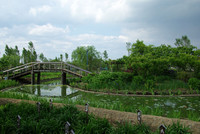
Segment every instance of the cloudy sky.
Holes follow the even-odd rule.
[[[200,0],[0,0],[0,58],[4,52],[5,44],[7,44],[13,48],[16,44],[21,51],[23,47],[27,48],[29,40],[33,42],[37,52],[42,53],[49,58],[53,58],[62,54],[67,53],[71,56],[71,52],[77,48],[77,46],[86,46],[91,45],[95,46],[98,51],[102,52],[106,49],[110,58],[114,59],[122,57],[123,55],[127,55],[126,46],[126,42],[134,43],[137,39],[145,41],[143,42],[148,45],[152,44],[157,46],[161,44],[168,44],[173,45],[175,41],[175,38],[181,38],[182,35],[187,35],[191,41],[192,44],[200,48]]]

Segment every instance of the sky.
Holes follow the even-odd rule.
[[[4,52],[6,43],[10,47],[17,45],[20,51],[24,48],[28,49],[28,42],[32,41],[38,54],[43,53],[46,57],[51,58],[59,57],[61,54],[68,53],[70,59],[72,51],[76,49],[79,46],[95,46],[96,50],[102,53],[105,49],[108,53],[108,57],[112,59],[116,59],[128,54],[126,47],[126,42],[134,43],[138,39],[143,40],[146,45],[152,44],[156,46],[163,44],[174,45],[176,38],[180,38],[184,35],[187,35],[193,45],[200,48],[200,0],[0,0],[0,58]]]

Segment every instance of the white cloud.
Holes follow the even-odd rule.
[[[39,35],[37,36],[46,35],[52,35],[67,33],[70,31],[69,26],[65,26],[67,27],[65,29],[57,27],[54,26],[50,24],[45,24],[47,25],[34,25],[33,28],[30,28],[29,33],[31,35]]]
[[[122,33],[124,36],[119,36],[123,39],[127,41],[125,42],[135,42],[137,39],[142,40],[146,42],[149,42],[150,43],[155,41],[155,38],[152,38],[152,36],[156,36],[157,32],[158,31],[154,28],[140,28],[138,29],[124,29],[123,28]]]
[[[36,15],[43,13],[47,13],[51,11],[51,7],[47,5],[45,5],[41,7],[32,8],[34,7],[30,8],[29,13],[34,16],[38,16]]]
[[[0,28],[0,37],[4,37],[8,34],[8,30],[10,30],[6,27],[2,28]]]
[[[131,10],[131,8],[126,0],[100,0],[102,1],[95,0],[97,1],[91,0],[72,0],[74,1],[68,0],[60,0],[60,6],[67,9],[70,8],[70,13],[71,15],[74,19],[82,21],[83,20],[93,20],[94,22],[101,23],[109,22],[118,21],[120,22],[125,20],[129,17]]]

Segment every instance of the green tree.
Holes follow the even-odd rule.
[[[108,54],[106,50],[103,52],[104,61],[105,59],[105,62],[108,58]]]
[[[64,55],[60,54],[60,61],[63,61],[63,56]]]
[[[43,53],[42,52],[39,56],[39,59],[43,62],[47,62],[48,61],[46,57],[45,57]]]
[[[30,41],[28,44],[28,50],[24,48],[23,49],[21,59],[22,57],[22,61],[25,65],[25,63],[34,62],[37,60],[37,54],[34,47],[33,43]]]
[[[131,43],[130,42],[126,42],[126,47],[128,52],[128,56],[130,56],[131,52],[130,50],[131,48]]]
[[[65,53],[65,62],[69,61],[68,60],[68,55],[69,54]]]
[[[5,55],[4,53],[2,61],[5,61],[6,58],[8,61],[6,66],[5,65],[4,63],[3,66],[6,67],[8,67],[9,68],[17,66],[20,64],[20,54],[17,46],[14,47],[16,48],[9,47],[7,44],[5,47]]]
[[[180,47],[188,47],[188,48],[192,46],[189,38],[185,35],[186,36],[182,36],[182,38],[177,38],[175,44],[174,42],[175,46]]]
[[[82,47],[77,47],[72,53],[72,63],[85,69],[92,70],[96,70],[101,67],[102,59],[101,55],[100,57],[100,52],[97,51],[94,46],[90,46],[84,47],[86,46],[80,46]],[[87,64],[88,62],[88,66]]]

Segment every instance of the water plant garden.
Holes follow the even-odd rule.
[[[129,122],[114,124],[105,119],[99,118],[93,115],[89,115],[88,122],[86,114],[76,109],[76,105],[85,105],[87,102],[91,107],[135,113],[140,109],[144,115],[152,115],[194,121],[200,123],[200,66],[200,50],[190,44],[185,46],[172,47],[168,45],[163,45],[156,47],[151,45],[147,46],[141,41],[137,40],[128,50],[131,54],[116,60],[107,60],[106,54],[104,60],[94,47],[79,47],[73,52],[72,57],[73,61],[70,63],[94,72],[81,78],[74,78],[70,75],[67,75],[66,83],[69,85],[61,85],[60,81],[46,81],[56,78],[60,79],[62,73],[52,72],[41,72],[41,84],[35,85],[24,85],[14,80],[5,80],[1,72],[0,89],[0,98],[10,98],[24,100],[31,100],[37,102],[42,102],[40,115],[37,111],[36,105],[24,103],[18,104],[6,104],[0,106],[0,123],[1,133],[64,133],[66,121],[70,122],[73,129],[76,133],[159,133],[159,129],[153,130],[148,126],[144,124],[138,125],[134,125]],[[176,122],[167,127],[166,133],[193,133],[189,128]],[[49,108],[49,102],[50,98],[55,103],[67,104],[63,107],[55,107],[52,109]],[[7,47],[7,54],[0,61],[4,61],[12,55],[11,51],[17,50]],[[8,64],[1,64],[1,70],[11,67],[14,63]],[[16,125],[17,114],[21,116],[21,122],[20,127]],[[62,61],[62,56],[49,61]],[[37,55],[30,55],[31,58],[24,61],[26,63]],[[86,52],[90,53],[85,57],[79,58]],[[21,78],[29,80],[30,74]],[[20,64],[15,62],[16,66]],[[6,89],[13,86],[14,88]],[[48,59],[43,57],[44,60]]]

